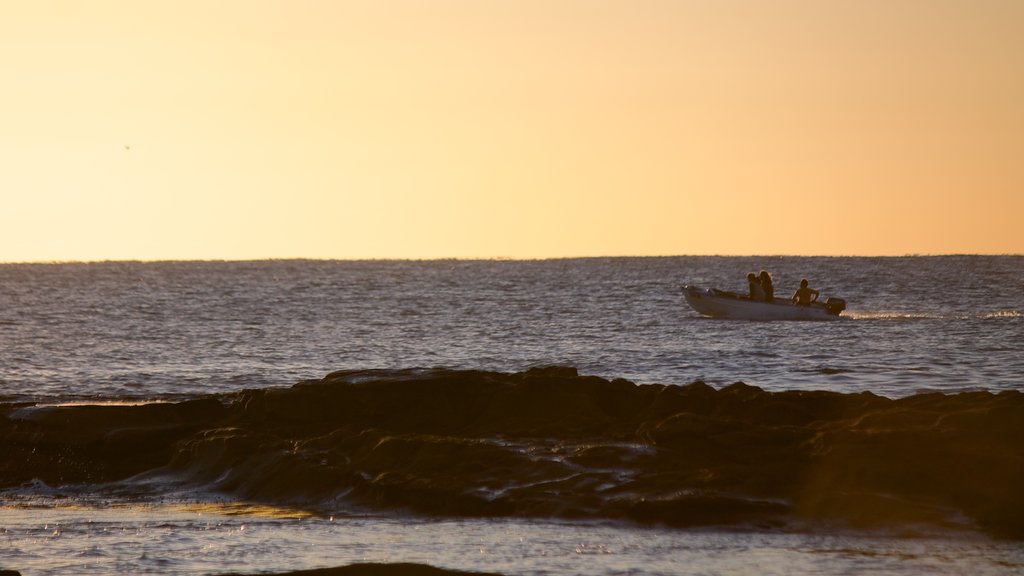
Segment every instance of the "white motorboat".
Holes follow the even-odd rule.
[[[682,288],[686,301],[694,310],[703,315],[715,318],[753,320],[834,320],[839,318],[846,306],[845,299],[830,297],[823,302],[813,302],[809,305],[797,305],[786,299],[775,298],[772,302],[757,301],[735,293],[714,289],[707,289],[685,284]]]

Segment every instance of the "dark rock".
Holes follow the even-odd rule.
[[[0,405],[0,488],[38,479],[50,484],[117,481],[151,470],[248,499],[319,509],[336,505],[340,496],[355,505],[433,515],[616,518],[678,526],[726,524],[778,525],[787,521],[845,522],[860,528],[920,523],[945,526],[964,516],[994,535],[1024,539],[1024,393],[927,395],[892,400],[869,394],[794,391],[772,393],[738,382],[719,391],[699,381],[686,386],[643,385],[578,375],[574,368],[545,367],[517,374],[447,370],[345,371],[283,389],[255,390],[173,404],[59,407]]]

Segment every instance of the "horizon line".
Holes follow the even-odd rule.
[[[569,260],[684,258],[694,257],[717,258],[927,258],[950,257],[1024,257],[1024,253],[984,253],[952,252],[945,253],[867,254],[717,254],[713,253],[697,254],[639,255],[606,255],[527,257],[486,256],[472,257],[354,257],[350,258],[308,257],[200,258],[158,258],[150,259],[126,258],[67,260],[0,260],[0,265],[40,265],[142,263],[146,264],[169,263],[235,263],[258,262],[432,262],[455,261],[473,262],[488,261],[527,262]]]

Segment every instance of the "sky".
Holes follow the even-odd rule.
[[[0,0],[0,261],[316,258],[532,258],[702,254],[783,255],[1024,254],[1024,3],[1017,0],[714,0],[302,0],[48,1]]]

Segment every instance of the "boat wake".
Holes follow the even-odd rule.
[[[858,320],[900,321],[937,320],[978,320],[1001,319],[1014,319],[1024,317],[1020,310],[1008,310],[970,314],[950,314],[895,311],[847,311],[844,317],[849,319]]]
[[[853,320],[901,321],[928,320],[938,320],[948,318],[940,314],[913,312],[881,311],[866,311],[862,312],[854,311],[848,311],[846,317]]]

